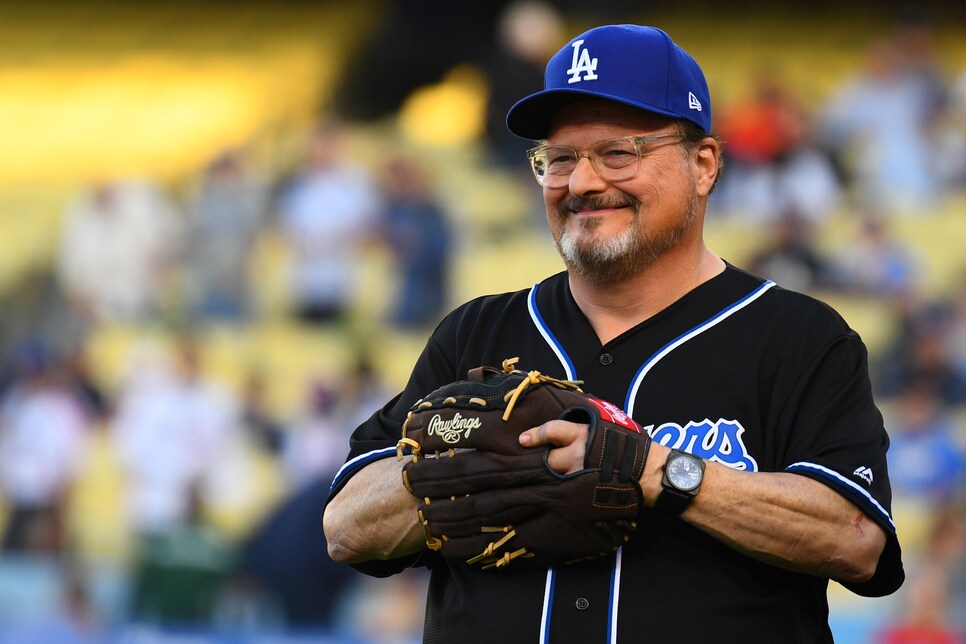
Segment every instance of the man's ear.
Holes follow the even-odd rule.
[[[716,140],[709,136],[697,143],[694,150],[692,162],[694,166],[696,187],[698,196],[707,197],[710,193],[720,170],[720,160],[721,150]]]

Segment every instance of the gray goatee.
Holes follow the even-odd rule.
[[[640,225],[641,212],[637,201],[628,200],[620,203],[609,203],[594,199],[585,200],[569,197],[560,203],[557,216],[562,225],[568,214],[577,210],[622,207],[634,207],[635,215],[632,224],[618,236],[589,242],[579,240],[563,225],[560,233],[554,240],[557,249],[568,269],[577,275],[591,282],[603,283],[623,280],[641,271],[676,246],[695,220],[697,212],[697,197],[693,184],[686,214],[678,226],[670,229],[646,233]],[[600,226],[602,218],[588,218],[579,222],[584,231],[591,232]]]

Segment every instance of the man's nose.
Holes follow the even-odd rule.
[[[570,192],[575,195],[582,195],[591,192],[598,192],[606,190],[607,184],[600,176],[588,155],[580,155],[577,160],[574,170],[570,177],[569,188]]]

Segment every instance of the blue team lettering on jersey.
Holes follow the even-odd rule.
[[[667,447],[683,450],[699,457],[718,462],[734,469],[748,471],[758,471],[757,462],[748,452],[741,437],[745,430],[738,420],[719,419],[716,423],[706,419],[702,421],[689,421],[685,427],[671,421],[658,426],[650,425],[643,428],[651,435],[652,439]]]

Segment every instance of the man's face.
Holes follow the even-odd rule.
[[[636,176],[619,182],[608,182],[599,176],[587,158],[581,158],[566,187],[543,189],[550,231],[568,270],[592,282],[602,283],[622,280],[642,270],[689,238],[701,233],[694,225],[699,207],[694,171],[685,148],[678,143],[643,144],[640,170]],[[606,101],[583,101],[562,109],[551,124],[548,145],[568,145],[583,154],[593,144],[603,140],[629,136],[674,134],[678,131],[670,119]]]

